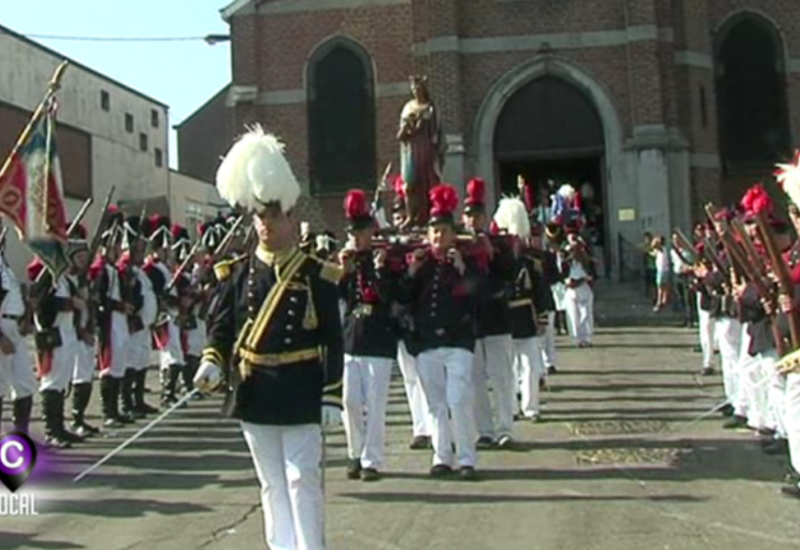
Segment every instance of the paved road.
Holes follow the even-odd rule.
[[[692,424],[692,420],[718,403],[721,390],[718,378],[700,379],[694,376],[699,357],[690,350],[695,339],[689,331],[659,328],[603,329],[591,351],[562,349],[561,373],[551,378],[543,424],[518,424],[519,450],[484,452],[480,455],[481,482],[437,481],[428,478],[429,453],[408,450],[409,424],[401,384],[393,386],[389,416],[388,477],[374,485],[344,480],[344,439],[340,430],[329,436],[327,534],[331,550],[570,550],[717,549],[736,550],[800,548],[800,503],[783,499],[778,490],[787,461],[763,455],[753,434],[723,432],[718,416]],[[0,548],[133,550],[226,549],[261,548],[261,518],[251,464],[234,425],[215,416],[217,402],[203,401],[179,413],[86,480],[73,486],[68,477],[118,443],[120,438],[99,439],[50,460],[59,475],[35,482],[40,516],[30,518],[0,518]]]

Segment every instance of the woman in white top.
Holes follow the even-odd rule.
[[[656,303],[653,309],[654,312],[658,312],[668,304],[669,298],[670,274],[670,259],[665,244],[665,239],[662,235],[653,239],[652,252],[655,258],[656,277],[657,299]]]

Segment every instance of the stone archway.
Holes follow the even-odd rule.
[[[499,172],[496,157],[496,129],[504,109],[515,94],[533,81],[545,77],[553,77],[575,88],[587,98],[599,117],[602,128],[602,166],[605,191],[607,245],[612,277],[616,277],[617,258],[619,254],[617,238],[620,228],[616,209],[627,202],[619,196],[623,191],[615,183],[625,179],[622,155],[623,141],[623,130],[609,93],[596,79],[580,68],[568,62],[548,56],[533,59],[514,68],[500,78],[492,87],[486,96],[477,116],[474,137],[476,156],[475,172],[488,181],[498,181]],[[499,186],[493,186],[488,189],[490,203],[496,203]]]

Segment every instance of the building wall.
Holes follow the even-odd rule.
[[[196,236],[196,229],[198,224],[214,218],[220,211],[227,210],[227,206],[219,196],[215,186],[211,185],[206,182],[182,173],[170,170],[169,192],[171,209],[170,210],[171,222],[187,227],[193,240]]]
[[[643,229],[666,233],[675,225],[686,227],[701,217],[705,202],[723,203],[735,200],[746,186],[770,173],[727,178],[721,171],[714,72],[714,40],[718,27],[740,10],[750,10],[775,23],[785,48],[787,91],[793,136],[800,132],[800,27],[794,0],[575,0],[559,2],[526,2],[519,0],[321,0],[249,2],[239,0],[225,13],[231,26],[233,75],[231,102],[237,127],[260,119],[286,139],[290,161],[302,179],[307,176],[306,75],[308,60],[320,43],[340,34],[361,44],[372,56],[377,84],[378,174],[388,160],[397,161],[397,146],[394,137],[399,111],[407,98],[406,77],[413,72],[429,72],[434,99],[443,117],[449,146],[445,178],[460,185],[474,173],[491,181],[495,178],[492,146],[494,122],[508,96],[531,79],[548,73],[560,76],[583,90],[597,107],[606,131],[605,179],[608,187],[611,238],[620,233],[636,243]],[[320,223],[334,229],[341,229],[341,196],[309,200]],[[622,209],[635,209],[636,219],[627,222],[617,220]]]
[[[59,130],[57,136],[66,189],[73,192],[66,202],[70,216],[77,212],[87,194],[95,200],[85,219],[86,227],[94,227],[104,198],[112,185],[116,187],[114,201],[129,201],[148,196],[166,195],[168,168],[167,132],[169,127],[168,110],[165,105],[73,61],[65,71],[57,94]],[[58,53],[33,43],[6,29],[0,28],[0,144],[0,155],[5,157],[43,96],[52,74],[63,58]],[[14,231],[10,231],[6,254],[10,264],[19,274],[30,258],[27,250],[18,242]],[[101,92],[107,92],[109,100],[108,111],[101,107]],[[126,130],[125,114],[133,115],[133,127],[131,133]],[[147,151],[140,150],[140,134],[147,135]],[[161,150],[161,166],[156,166],[155,149]],[[157,127],[153,125],[153,112],[157,119]]]
[[[220,161],[230,147],[236,134],[233,127],[232,112],[227,103],[231,87],[227,86],[188,118],[176,126],[178,154],[178,167],[181,172],[207,182],[214,182]]]

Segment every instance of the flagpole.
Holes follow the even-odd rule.
[[[64,60],[59,65],[54,72],[48,84],[48,87],[44,97],[35,110],[31,118],[16,142],[11,152],[7,157],[0,169],[0,181],[3,178],[11,165],[12,160],[16,155],[18,151],[27,140],[34,127],[44,113],[56,91],[60,88],[63,74],[69,64],[68,60]]]

